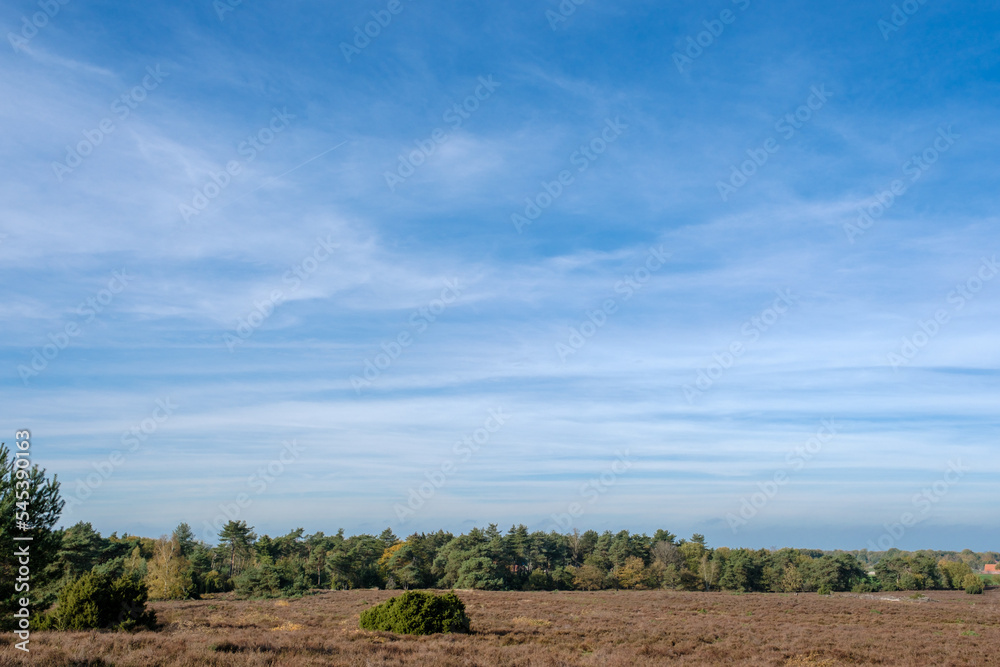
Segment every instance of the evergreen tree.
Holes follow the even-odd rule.
[[[252,527],[248,527],[245,521],[236,521],[230,520],[219,533],[220,547],[229,555],[229,578],[235,576],[252,555],[252,547],[257,538]],[[238,560],[240,565],[238,569]]]
[[[179,555],[188,558],[192,555],[197,544],[194,534],[190,526],[182,521],[173,532],[172,538],[178,545]]]
[[[105,561],[104,554],[110,551],[110,543],[94,530],[91,524],[82,521],[60,532],[60,541],[59,548],[52,566],[59,570],[59,575],[67,581],[73,580],[90,571],[96,566]]]
[[[64,505],[59,493],[59,484],[56,477],[46,478],[45,471],[34,465],[29,469],[14,466],[17,459],[4,444],[0,442],[0,629],[13,628],[14,611],[20,608],[19,600],[26,597],[30,600],[30,613],[33,617],[48,607],[55,597],[55,591],[48,586],[62,575],[60,571],[51,567],[61,543],[61,534],[52,529],[58,520]],[[20,554],[26,549],[30,555],[30,582],[20,575]],[[32,540],[15,540],[14,537],[30,537]]]

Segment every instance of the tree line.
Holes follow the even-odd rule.
[[[977,588],[984,578],[976,574],[984,562],[997,560],[997,553],[919,551],[855,552],[787,548],[776,550],[719,547],[710,548],[701,534],[684,540],[661,528],[651,536],[621,531],[556,533],[532,532],[520,524],[503,532],[494,524],[458,535],[443,531],[398,537],[388,528],[378,535],[307,534],[300,528],[280,537],[258,536],[244,521],[231,521],[221,530],[215,547],[195,539],[189,525],[182,523],[170,535],[155,539],[126,535],[103,538],[86,522],[66,529],[54,565],[68,581],[94,568],[135,574],[148,584],[150,599],[171,599],[232,590],[244,598],[301,595],[317,589],[409,589],[422,588],[500,590],[668,589],[694,591],[776,592],[863,592]]]

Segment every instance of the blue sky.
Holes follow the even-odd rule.
[[[445,4],[431,1],[92,3],[0,3],[0,110],[5,136],[0,164],[1,403],[6,431],[31,428],[35,461],[60,477],[69,502],[62,523],[90,520],[98,530],[160,535],[185,520],[205,539],[228,514],[273,535],[292,529],[409,532],[523,522],[533,529],[701,532],[714,545],[997,549],[999,290],[995,159],[1000,145],[1000,11],[994,3],[847,2],[832,6],[752,0],[693,2]]]

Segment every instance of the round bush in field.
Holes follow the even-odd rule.
[[[63,587],[59,594],[57,607],[42,617],[38,629],[49,630],[80,630],[104,628],[119,630],[135,630],[144,627],[152,629],[155,624],[155,613],[145,607],[148,595],[146,584],[126,574],[114,579],[110,573],[93,570]]]
[[[964,577],[962,582],[965,592],[969,594],[982,594],[985,589],[984,581],[974,574],[969,574]]]
[[[452,592],[440,595],[416,591],[410,591],[388,600],[363,612],[360,618],[360,627],[364,629],[419,635],[441,633],[468,632],[470,627],[469,619],[465,612],[464,603]]]

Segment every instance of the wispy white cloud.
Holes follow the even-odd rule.
[[[758,8],[680,77],[669,50],[700,24],[700,7],[581,7],[571,25],[553,33],[539,8],[483,7],[464,12],[416,7],[354,62],[347,64],[329,35],[347,35],[366,8],[351,3],[302,12],[244,5],[226,22],[179,7],[106,15],[98,7],[68,10],[23,53],[0,54],[0,120],[9,139],[0,150],[0,200],[4,405],[36,433],[41,463],[72,482],[121,444],[122,433],[148,416],[157,398],[172,397],[182,406],[79,511],[101,529],[162,533],[179,521],[210,521],[290,436],[306,450],[247,515],[263,531],[286,531],[288,515],[313,530],[375,530],[395,520],[390,503],[452,452],[453,443],[501,405],[512,418],[412,524],[421,529],[523,521],[542,528],[621,447],[634,452],[636,465],[585,519],[589,526],[698,530],[717,543],[733,542],[722,517],[826,417],[846,427],[748,531],[750,540],[786,539],[790,529],[819,541],[889,517],[953,455],[976,460],[977,472],[932,518],[935,522],[996,527],[981,507],[998,473],[985,452],[993,438],[999,283],[988,283],[958,311],[947,296],[995,252],[996,205],[990,177],[998,139],[988,58],[995,36],[969,27],[930,63],[916,41],[884,42],[792,7]],[[962,138],[852,245],[843,227],[950,123]],[[775,122],[825,82],[832,99],[726,202],[715,184],[775,131]],[[603,127],[619,116],[629,127],[520,235],[510,221]],[[136,278],[25,386],[15,370],[33,359],[123,267]],[[953,316],[913,360],[894,372],[886,356],[940,307]],[[449,137],[394,191],[384,179],[404,152],[441,127]],[[106,117],[116,128],[61,182],[51,166]],[[127,118],[119,120],[109,106],[159,63],[168,75]],[[489,74],[502,86],[455,130],[443,115]],[[280,305],[232,352],[222,338],[277,289]],[[350,381],[403,332],[413,340],[362,392]],[[242,167],[201,212],[185,221],[181,209],[234,159]],[[610,298],[617,307],[574,354],[562,359],[557,348]],[[692,402],[683,391],[738,341],[746,351]],[[268,126],[276,108],[296,117],[250,160],[239,145]],[[619,287],[661,245],[671,259],[627,298]],[[743,328],[769,308],[781,289],[798,299],[772,326]],[[288,278],[325,243],[337,248],[296,281]],[[461,296],[439,309],[444,281],[459,281]],[[159,30],[138,41],[124,38],[152,20]],[[852,21],[867,20],[870,9],[847,5]],[[78,26],[107,25],[104,42]],[[915,39],[936,28],[913,24]]]

